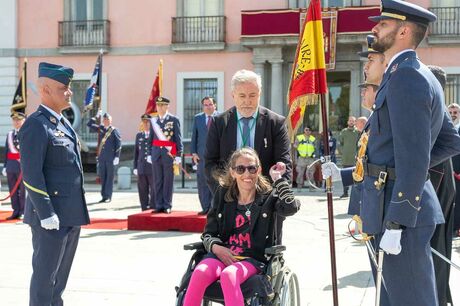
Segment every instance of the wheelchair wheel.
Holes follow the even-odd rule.
[[[284,276],[283,283],[281,288],[280,297],[280,306],[300,306],[300,296],[298,279],[295,273],[291,272],[287,267],[284,272]]]

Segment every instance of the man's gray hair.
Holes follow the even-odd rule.
[[[460,105],[456,103],[452,103],[448,105],[448,109],[453,108],[455,108],[460,109]]]
[[[261,76],[252,71],[243,69],[236,72],[233,76],[231,82],[231,90],[234,91],[234,90],[239,84],[246,83],[251,83],[256,84],[260,91],[262,87],[262,83]]]

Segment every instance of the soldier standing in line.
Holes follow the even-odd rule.
[[[150,155],[150,146],[151,142],[150,133],[150,125],[151,115],[147,114],[141,115],[142,125],[142,132],[137,133],[135,142],[133,174],[137,176],[137,183],[141,207],[142,211],[149,209],[155,209],[155,201],[154,184],[152,170],[152,163]]]
[[[96,123],[98,118],[91,118],[87,124],[91,131],[101,133],[101,141],[98,148],[97,165],[99,174],[101,181],[101,192],[102,198],[98,203],[110,202],[112,197],[113,190],[115,166],[119,164],[119,160],[122,146],[121,141],[121,137],[118,129],[112,126],[112,118],[110,114],[106,113],[102,116],[102,125]],[[99,113],[97,117],[101,117]]]
[[[181,137],[180,124],[179,119],[168,112],[170,100],[161,96],[156,98],[158,117],[154,117],[151,121],[150,136],[152,140],[151,153],[152,168],[154,177],[155,203],[155,210],[151,212],[162,212],[167,214],[171,214],[174,176],[173,167],[181,164],[181,155],[183,147]]]
[[[7,220],[22,219],[24,214],[25,198],[25,188],[22,179],[16,190],[13,190],[19,178],[21,171],[21,165],[20,161],[18,132],[24,123],[26,118],[25,109],[21,109],[21,111],[13,111],[11,116],[14,129],[8,132],[5,145],[5,156],[4,167],[2,171],[2,175],[7,177],[9,191],[11,193],[11,203],[13,211],[12,215],[6,218]]]

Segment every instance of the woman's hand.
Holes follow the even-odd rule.
[[[225,264],[227,266],[231,265],[235,262],[238,261],[232,256],[235,255],[230,249],[220,245],[216,244],[214,244],[211,251],[217,256],[219,260]]]
[[[282,177],[282,176],[286,171],[286,165],[282,162],[277,162],[276,164],[271,167],[269,173],[271,177],[274,182]]]

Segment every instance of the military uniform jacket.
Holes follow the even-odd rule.
[[[265,263],[265,248],[270,247],[277,244],[278,237],[276,237],[277,229],[275,228],[277,215],[284,217],[294,215],[300,208],[300,202],[296,199],[286,200],[282,200],[278,196],[278,192],[283,188],[290,187],[288,181],[283,178],[278,180],[274,184],[274,188],[271,193],[265,194],[257,194],[254,202],[251,207],[251,217],[250,230],[252,255],[251,257]],[[233,232],[235,224],[237,201],[229,202],[225,201],[225,194],[228,189],[219,187],[213,199],[213,204],[207,216],[207,222],[202,237],[206,250],[211,251],[212,245],[216,243],[222,245],[226,243]]]
[[[138,175],[152,175],[152,165],[147,162],[147,158],[150,154],[151,138],[146,136],[144,132],[141,132],[136,135],[134,155],[134,163],[133,167],[138,170]]]
[[[4,167],[8,173],[18,173],[21,171],[20,166],[20,160],[12,159],[8,159],[8,154],[11,153],[19,153],[19,143],[18,134],[15,130],[11,130],[7,135],[5,145],[5,152]],[[14,150],[11,150],[11,146],[12,148]]]
[[[159,117],[151,118],[152,122],[150,130],[150,137],[152,141],[156,140],[160,140],[155,133],[152,126],[153,126],[154,122],[159,126],[165,136],[166,140],[174,142],[176,145],[176,156],[180,156],[183,149],[182,139],[181,138],[180,123],[178,118],[168,113],[167,113],[162,123]],[[151,145],[151,151],[152,161],[156,161],[160,159],[160,157],[171,159],[168,154],[169,150],[163,146],[162,147]]]
[[[121,137],[118,129],[112,126],[106,129],[103,125],[96,125],[96,118],[91,118],[87,125],[93,132],[100,132],[100,138],[101,140],[100,147],[101,145],[100,152],[98,155],[98,161],[103,162],[109,161],[109,162],[113,161],[115,157],[119,158],[120,156],[122,146],[121,141]],[[109,128],[111,131],[110,135],[106,139],[104,143],[103,140],[105,138],[105,134],[109,132]]]
[[[258,154],[261,162],[263,175],[269,178],[269,168],[279,161],[286,163],[286,173],[282,176],[290,180],[292,173],[292,164],[290,152],[290,143],[284,117],[279,115],[264,107],[259,106],[257,120],[255,128],[254,149]],[[236,107],[233,107],[223,113],[214,117],[207,136],[205,155],[205,169],[208,185],[213,192],[217,189],[217,183],[213,177],[214,171],[224,169],[231,154],[236,150],[237,140],[238,124],[236,118]]]
[[[61,226],[77,226],[89,223],[89,217],[84,195],[83,182],[83,172],[80,155],[79,143],[74,131],[65,129],[51,113],[41,105],[37,111],[28,117],[19,132],[20,150],[24,184],[28,191],[26,200],[24,222],[33,225],[39,225],[40,221],[56,214],[59,218]],[[68,120],[66,124],[70,127]]]
[[[384,76],[376,97],[374,111],[365,128],[369,133],[369,140],[367,148],[368,163],[386,167],[395,168],[396,180],[388,180],[385,187],[379,190],[375,185],[376,177],[365,176],[363,183],[361,214],[363,222],[363,230],[369,234],[380,233],[384,229],[383,225],[387,221],[392,221],[410,227],[438,224],[444,222],[441,209],[434,189],[427,177],[430,164],[430,151],[435,161],[447,158],[444,152],[431,152],[435,142],[442,128],[445,111],[443,90],[431,71],[417,59],[415,51],[409,51],[401,54],[392,62]],[[380,204],[384,202],[384,213],[381,217]],[[458,142],[458,137],[450,140]]]

